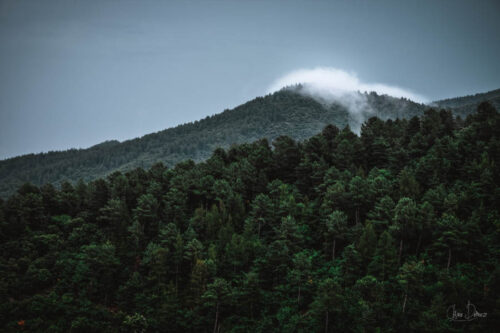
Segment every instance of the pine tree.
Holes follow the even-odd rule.
[[[368,273],[377,277],[380,281],[384,281],[390,276],[392,276],[396,269],[397,259],[397,255],[393,239],[388,231],[384,231],[380,236],[377,245],[373,258],[371,262],[368,267]]]
[[[326,235],[327,239],[332,239],[332,260],[335,260],[335,256],[337,243],[337,240],[342,241],[345,239],[345,235],[347,232],[347,216],[343,212],[339,211],[335,211],[327,217],[326,223]]]

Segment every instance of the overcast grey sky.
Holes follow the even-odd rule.
[[[492,90],[500,87],[500,1],[439,1],[254,1],[156,1],[76,0],[44,1],[0,0],[0,159],[26,153],[87,147],[109,139],[125,140],[220,112],[267,92],[276,80],[296,70],[329,67],[355,74],[362,82],[384,84],[405,89],[431,100]]]

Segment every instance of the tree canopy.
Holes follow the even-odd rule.
[[[381,331],[385,332],[462,331],[494,332],[500,325],[500,130],[500,114],[490,104],[484,103],[464,120],[456,119],[448,111],[429,109],[418,118],[392,120],[370,119],[363,124],[359,137],[346,127],[327,126],[321,133],[302,141],[283,136],[218,149],[204,162],[183,161],[170,168],[159,162],[148,169],[138,168],[87,182],[64,182],[61,186],[24,184],[0,204],[0,331],[102,332],[286,332]],[[458,312],[470,302],[485,316],[468,322],[449,321],[449,310],[454,304]]]

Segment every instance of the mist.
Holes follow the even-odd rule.
[[[349,125],[353,131],[359,134],[361,125],[367,118],[374,115],[374,111],[367,101],[367,97],[365,93],[374,92],[380,95],[387,95],[398,98],[405,98],[420,103],[426,103],[427,99],[423,96],[415,93],[407,89],[380,83],[370,83],[364,82],[354,73],[331,67],[319,67],[311,69],[301,69],[293,71],[275,80],[268,90],[269,94],[286,87],[293,89],[300,93],[314,98],[320,102],[328,104],[336,103],[341,105],[346,108],[349,113]]]

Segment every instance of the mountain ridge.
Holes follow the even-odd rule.
[[[170,167],[183,160],[189,159],[200,161],[208,158],[214,149],[265,138],[271,141],[281,135],[287,135],[296,140],[308,139],[329,124],[342,128],[357,121],[345,106],[337,103],[325,104],[312,97],[299,93],[295,90],[288,88],[262,97],[258,97],[234,108],[199,120],[120,142],[116,140],[105,141],[89,148],[21,155],[0,161],[0,196],[4,197],[10,194],[24,182],[30,182],[40,186],[46,183],[58,185],[65,181],[75,182],[80,179],[87,181],[106,176],[115,171],[126,171],[139,167],[147,168],[160,161]],[[376,116],[383,120],[402,118],[408,119],[421,114],[431,106],[416,103],[406,99],[372,93],[361,94],[374,112],[362,115],[365,117]],[[463,117],[475,110],[471,107],[480,97],[475,95],[462,97],[435,102],[438,106],[452,105],[457,114]],[[500,89],[498,95],[494,94],[494,104],[500,104]]]
[[[463,117],[470,113],[474,112],[477,107],[481,102],[486,101],[490,102],[496,109],[500,109],[500,89],[496,89],[483,93],[477,93],[473,95],[464,96],[439,100],[430,103],[430,106],[436,106],[442,108],[448,109],[452,109],[456,115]]]

